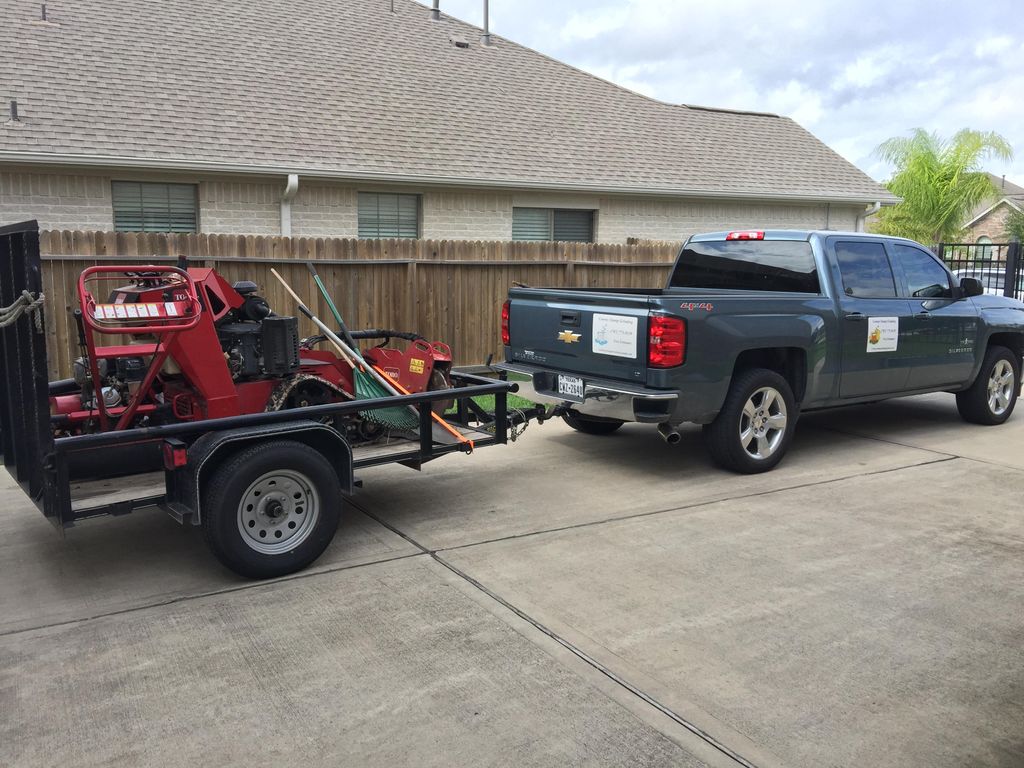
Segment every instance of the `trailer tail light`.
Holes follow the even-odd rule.
[[[680,365],[684,362],[686,351],[686,324],[683,319],[675,317],[662,315],[649,315],[648,366],[654,368],[668,368]]]
[[[186,466],[188,462],[188,453],[186,444],[178,439],[168,439],[163,442],[163,457],[165,469],[172,471]]]
[[[510,345],[510,301],[506,300],[502,305],[501,316],[501,329],[502,343],[505,347]]]
[[[764,240],[765,235],[764,231],[735,231],[727,234],[726,241],[744,240]]]

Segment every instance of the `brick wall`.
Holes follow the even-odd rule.
[[[568,193],[494,192],[470,190],[389,188],[378,185],[337,184],[302,179],[292,207],[292,235],[314,237],[357,237],[357,192],[378,190],[421,193],[421,236],[426,239],[478,240],[510,240],[513,207],[578,208],[596,210],[596,239],[603,243],[624,243],[629,239],[679,241],[696,232],[746,227],[854,229],[861,207],[817,204],[754,203],[588,196]],[[198,184],[202,233],[280,235],[280,202],[286,179],[244,180],[237,178],[193,176],[185,174],[64,174],[18,169],[0,172],[0,224],[36,218],[44,229],[106,230],[113,229],[110,190],[112,178]]]
[[[200,230],[205,233],[238,234],[280,234],[280,200],[285,184],[258,183],[235,181],[204,181],[199,184]]]
[[[1005,227],[1007,218],[1011,210],[1010,206],[1005,203],[1001,203],[977,222],[969,228],[968,242],[977,242],[978,238],[986,235],[994,243],[1006,242]]]
[[[512,210],[513,200],[511,195],[487,192],[427,191],[422,196],[421,236],[427,239],[488,240],[510,240],[512,229]]]
[[[0,223],[12,223],[34,219],[39,220],[42,227],[52,229],[83,229],[108,230],[113,228],[110,179],[99,176],[14,171],[0,173]]]
[[[856,218],[863,209],[851,206],[794,204],[712,202],[638,199],[633,198],[608,198],[601,201],[598,222],[598,237],[603,242],[623,242],[632,237],[643,239],[677,241],[696,233],[741,228],[776,228],[853,230],[856,225]]]
[[[356,237],[358,233],[357,204],[357,191],[355,187],[300,182],[300,187],[292,206],[292,230],[294,236],[317,237]]]

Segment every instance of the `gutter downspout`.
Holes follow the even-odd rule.
[[[856,232],[861,232],[865,231],[865,225],[866,219],[880,210],[881,206],[881,202],[876,202],[867,208],[857,217],[855,229]]]
[[[291,237],[292,233],[292,223],[291,219],[292,207],[292,203],[297,193],[299,186],[299,178],[298,174],[289,174],[287,178],[287,183],[280,202],[280,219],[281,223],[280,227],[281,235],[285,237]]]

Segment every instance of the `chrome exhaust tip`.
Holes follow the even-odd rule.
[[[658,432],[669,445],[676,445],[681,441],[682,437],[680,433],[672,426],[666,422],[658,425]]]

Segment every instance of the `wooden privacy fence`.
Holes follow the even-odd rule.
[[[171,235],[148,233],[45,231],[41,233],[51,379],[70,376],[71,362],[80,355],[71,311],[77,307],[77,277],[86,266],[105,263],[169,263],[184,254],[194,266],[214,267],[230,281],[253,280],[278,314],[298,314],[293,302],[269,273],[275,266],[319,316],[330,317],[304,264],[313,260],[350,328],[383,328],[414,332],[451,344],[458,364],[481,364],[490,354],[501,360],[500,305],[513,283],[553,287],[661,287],[680,244],[652,243],[629,245],[569,243],[327,239],[213,235]],[[313,335],[313,325],[301,318],[300,334]]]

